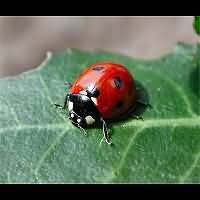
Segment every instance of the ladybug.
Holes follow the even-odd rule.
[[[66,96],[63,108],[68,110],[69,120],[70,118],[71,122],[81,128],[89,126],[96,124],[101,124],[103,128],[103,133],[105,140],[108,144],[112,144],[111,143],[108,136],[108,131],[106,123],[107,120],[112,120],[117,119],[124,115],[132,109],[136,104],[137,99],[136,86],[133,78],[129,71],[121,64],[103,62],[91,65],[82,72],[79,77],[74,83],[70,85],[70,92]]]

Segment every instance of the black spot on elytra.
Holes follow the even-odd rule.
[[[100,71],[103,70],[104,67],[100,66],[97,66],[92,69],[92,70],[96,71]]]
[[[118,77],[117,76],[114,80],[114,85],[115,83],[116,88],[120,89],[122,86],[122,80]]]
[[[119,109],[121,109],[123,107],[123,103],[124,102],[120,101],[116,104],[116,108]]]

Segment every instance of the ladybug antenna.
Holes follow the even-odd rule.
[[[78,123],[78,127],[83,131],[86,136],[87,134],[87,133],[84,128],[82,128]]]
[[[71,122],[77,125],[78,127],[79,128],[83,131],[86,136],[87,134],[87,133],[83,127],[82,127],[77,123],[71,120]]]
[[[109,141],[108,130],[106,123],[102,117],[101,120],[103,124],[103,135],[106,142],[106,143],[110,145],[111,144],[113,143]]]

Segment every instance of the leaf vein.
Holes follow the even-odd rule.
[[[27,129],[56,129],[60,128],[63,129],[61,128],[66,129],[67,127],[67,123],[61,123],[57,124],[46,124],[42,125],[38,124],[33,125],[25,124],[21,124],[17,126],[2,128],[0,129],[0,133],[4,133],[5,131],[5,133],[9,131],[15,131]]]
[[[194,158],[194,160],[188,169],[189,170],[185,170],[187,171],[181,176],[180,175],[179,181],[180,183],[184,183],[187,179],[192,173],[196,166],[197,166],[198,162],[200,159],[200,152],[196,154]]]
[[[109,177],[109,181],[111,181],[117,176],[118,176],[125,163],[127,156],[131,148],[134,143],[134,142],[137,137],[145,128],[145,126],[142,127],[137,129],[134,133],[130,139],[130,140],[119,162],[119,164],[117,168],[117,169],[114,170],[113,176],[111,176]],[[108,181],[107,179],[106,181]]]
[[[35,178],[36,177],[38,177],[38,173],[41,168],[41,167],[45,160],[55,147],[59,144],[61,140],[65,135],[67,131],[66,128],[56,139],[48,148],[43,154],[36,165],[36,167],[34,171]]]
[[[122,127],[126,127],[124,128],[131,127],[142,127],[140,126],[145,125],[146,128],[153,127],[161,127],[172,126],[172,124],[176,126],[191,127],[200,126],[200,117],[196,117],[192,118],[182,118],[160,119],[152,119],[141,121],[135,121],[135,119],[133,124],[133,120],[130,121],[124,124],[122,124]]]
[[[52,105],[52,107],[54,103],[52,99],[51,100],[50,92],[46,84],[46,83],[40,73],[39,71],[38,75],[39,73],[39,78],[42,85],[46,93],[47,98],[48,100]],[[56,110],[58,109],[55,109],[58,114],[62,120],[63,119],[65,122],[66,120],[66,119],[61,113]]]
[[[153,127],[162,127],[176,125],[174,126],[192,127],[196,126],[199,127],[200,125],[199,120],[200,122],[200,117],[197,117],[193,118],[185,118],[159,119],[148,119],[144,121],[140,121],[134,120],[134,124],[133,121],[133,120],[125,123],[127,124],[123,124],[120,126],[126,128],[131,127],[141,127],[145,126],[146,128]],[[43,128],[50,129],[55,129],[60,128],[67,129],[70,123],[64,122],[60,123],[51,124],[53,123],[47,124],[36,124],[32,125],[26,124],[21,124],[16,126],[10,127],[0,128],[0,133],[11,131],[27,129],[45,129]],[[117,125],[113,125],[114,127]]]
[[[16,112],[15,109],[8,105],[7,102],[4,102],[5,106],[10,110],[11,114],[15,120],[16,124],[20,124],[20,121],[19,120]]]

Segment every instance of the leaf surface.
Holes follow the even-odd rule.
[[[200,96],[199,67],[194,61],[194,55],[197,47],[180,43],[173,52],[158,59],[150,60],[140,60],[117,54],[99,51],[91,52],[69,49],[64,52],[49,57],[41,66],[34,70],[20,74],[14,78],[0,80],[0,182],[37,183],[88,183],[93,182],[97,183],[120,182],[143,183],[164,182],[200,182]],[[85,130],[89,133],[85,136],[82,131],[70,123],[66,114],[59,111],[51,104],[56,103],[63,104],[65,88],[64,81],[73,82],[84,68],[96,62],[107,60],[125,65],[148,94],[152,109],[146,109],[142,114],[144,121],[131,118],[118,122],[113,123],[109,130],[114,145],[110,146],[101,141],[102,137],[102,130],[97,128]]]

